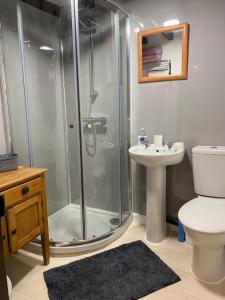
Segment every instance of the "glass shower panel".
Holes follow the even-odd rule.
[[[82,239],[81,230],[82,226],[80,208],[80,199],[79,164],[75,164],[74,161],[79,161],[79,153],[76,148],[75,144],[79,144],[79,141],[71,142],[72,134],[75,141],[76,137],[76,129],[74,125],[76,117],[76,107],[72,103],[76,103],[76,99],[74,86],[70,81],[74,82],[73,73],[73,56],[71,23],[71,12],[70,1],[68,0],[68,5],[61,7],[54,4],[49,4],[47,11],[42,5],[35,7],[22,1],[19,2],[18,16],[18,20],[21,20],[21,30],[19,25],[19,32],[21,43],[21,48],[22,62],[24,66],[24,82],[26,109],[29,128],[29,141],[31,164],[34,166],[40,166],[48,169],[47,180],[47,185],[50,237],[52,241],[62,242],[66,241],[70,242]],[[76,184],[71,185],[70,177],[76,168]],[[74,112],[73,121],[71,116]]]
[[[121,190],[122,212],[122,222],[130,215],[131,211],[131,185],[129,181],[130,176],[129,175],[130,169],[128,153],[130,136],[130,118],[129,95],[129,89],[130,91],[129,82],[129,51],[128,53],[129,45],[128,46],[129,39],[129,29],[128,18],[123,12],[119,11],[119,21],[120,43],[120,113],[120,142],[121,146],[120,150],[121,170]]]
[[[82,108],[82,116],[81,114],[82,125],[84,181],[84,191],[86,210],[86,227],[87,239],[97,237],[110,232],[120,225],[121,204],[120,201],[120,170],[119,147],[119,126],[118,122],[119,110],[119,100],[116,91],[116,81],[117,73],[115,33],[115,15],[106,5],[100,4],[104,1],[96,1],[93,6],[89,5],[79,7],[79,30],[80,52],[80,101]]]

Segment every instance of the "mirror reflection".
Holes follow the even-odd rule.
[[[152,30],[140,32],[139,35],[139,82],[143,82],[156,81],[166,80],[185,79],[187,75],[187,34],[188,24],[182,24],[180,25],[170,26]]]

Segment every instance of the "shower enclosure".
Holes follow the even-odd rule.
[[[62,252],[69,248],[72,252],[83,245],[93,245],[122,232],[131,220],[131,197],[128,152],[130,133],[129,62],[129,17],[125,11],[112,1],[96,0],[26,0],[12,1],[0,0],[0,19],[1,25],[0,38],[1,92],[7,117],[5,122],[10,132],[11,148],[20,156],[20,164],[48,168],[47,187],[50,238],[52,247]]]

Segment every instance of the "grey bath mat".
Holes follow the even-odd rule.
[[[58,267],[45,272],[44,277],[48,290],[48,295],[51,300],[76,300],[80,299],[87,300],[101,299],[110,300],[120,300],[137,299],[181,280],[164,262],[141,241],[135,241],[87,258],[73,262],[64,266]]]

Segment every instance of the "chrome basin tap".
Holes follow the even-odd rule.
[[[168,148],[170,149],[174,146],[174,142],[175,143],[173,138],[172,138],[168,140]]]
[[[147,139],[146,138],[144,142],[145,148],[148,148],[150,144],[149,140]]]

